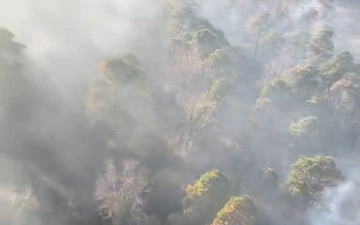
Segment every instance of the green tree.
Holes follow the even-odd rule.
[[[332,56],[333,54],[334,49],[334,45],[332,40],[334,33],[329,27],[323,27],[315,31],[310,40],[308,47],[310,52],[316,57],[327,58]]]
[[[265,37],[265,40],[268,36],[268,35],[272,34],[271,27],[272,29],[273,22],[272,18],[270,14],[266,12],[255,17],[251,20],[251,27],[250,34],[254,37],[255,41],[253,53],[253,57],[255,58],[257,56],[261,42]]]
[[[186,196],[184,200],[184,212],[185,216],[196,224],[205,224],[211,222],[215,214],[223,205],[229,196],[230,194],[230,184],[228,178],[223,175],[220,171],[216,170],[212,170],[204,174],[192,185],[188,185],[186,189]]]
[[[341,79],[345,74],[352,73],[357,73],[359,70],[359,66],[354,63],[353,60],[354,60],[352,54],[349,52],[343,52],[333,56],[333,57],[326,62],[320,66],[320,71],[324,81],[325,81],[326,86],[327,85],[329,89],[333,83]]]
[[[332,187],[337,185],[343,178],[342,174],[337,167],[335,162],[334,162],[333,158],[325,156],[317,156],[311,157],[301,156],[292,166],[289,176],[287,180],[287,184],[289,191],[292,195],[297,196],[303,197],[304,203],[306,205],[311,205],[319,201],[326,187]]]
[[[292,85],[289,79],[285,77],[277,77],[265,83],[259,94],[260,95],[256,102],[258,107],[261,108],[269,104],[273,105],[276,108],[280,108],[280,109],[285,107],[288,108],[294,97],[292,87]]]
[[[357,99],[359,98],[360,92],[360,78],[357,74],[351,73],[347,73],[349,74],[345,74],[343,78],[335,82],[330,89],[330,99],[335,102],[337,107],[340,111],[349,112],[351,113],[352,111],[357,109]]]
[[[249,196],[242,196],[240,197],[231,197],[230,199],[218,213],[217,216],[211,225],[255,225],[256,223],[256,209],[254,204]]]
[[[200,95],[197,100],[190,104],[186,110],[187,114],[187,119],[185,132],[184,137],[184,141],[180,150],[185,151],[190,150],[192,145],[196,144],[202,137],[204,133],[206,127],[213,123],[215,115],[218,109],[220,104],[222,103],[222,99],[226,91],[228,80],[224,78],[220,78],[215,80],[214,80],[208,91]]]
[[[293,137],[294,136],[298,137],[308,135],[316,129],[316,124],[317,118],[313,116],[309,116],[307,117],[303,117],[298,120],[298,121],[291,123],[289,127],[290,133]]]
[[[359,127],[360,123],[360,85],[360,78],[358,74],[354,73],[348,73],[343,76],[343,78],[335,82],[330,89],[329,100],[334,104],[337,111],[337,116],[340,120],[342,125],[342,129],[338,130],[345,135],[344,141],[345,145],[349,146],[350,148],[355,150],[360,133]]]

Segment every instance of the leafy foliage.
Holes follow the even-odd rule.
[[[186,190],[187,194],[187,197],[191,199],[201,199],[210,197],[211,198],[218,198],[219,196],[220,200],[224,195],[225,194],[226,196],[226,190],[229,190],[229,184],[227,178],[217,170],[213,170],[208,172],[201,176],[199,180],[194,183],[194,185],[189,185]]]
[[[237,224],[246,225],[252,225],[256,224],[256,210],[254,204],[249,196],[242,196],[240,197],[231,197],[230,199],[218,213],[216,218],[212,223],[212,225],[227,225],[225,224],[233,225]]]
[[[287,224],[291,220],[295,224],[303,224],[304,212],[316,203],[323,203],[322,195],[327,187],[335,187],[344,179],[332,157],[342,157],[351,162],[360,144],[360,68],[355,59],[356,53],[342,52],[338,39],[334,42],[334,36],[349,37],[328,26],[320,26],[339,7],[346,12],[347,7],[330,0],[314,0],[317,4],[310,6],[307,0],[241,0],[209,1],[209,8],[203,8],[204,1],[166,0],[164,14],[156,25],[163,25],[167,42],[156,50],[140,49],[136,55],[120,53],[118,57],[106,59],[100,63],[100,73],[90,84],[86,98],[86,116],[78,112],[81,119],[73,118],[68,128],[63,117],[74,117],[69,108],[54,102],[51,110],[43,106],[47,94],[32,95],[35,91],[30,84],[35,73],[29,72],[22,59],[32,54],[23,54],[24,46],[16,41],[15,36],[4,28],[0,28],[0,123],[6,131],[0,138],[1,159],[9,156],[25,168],[36,168],[45,173],[23,170],[27,181],[36,194],[16,202],[16,208],[38,215],[43,224],[110,224],[114,225],[169,224],[168,218],[176,217],[171,225],[228,225],[232,224],[251,225]],[[110,160],[103,174],[97,175],[101,168],[79,163],[85,157],[94,157],[100,165],[105,160]],[[42,183],[36,178],[39,173],[47,179],[57,178],[52,185]],[[158,44],[154,37],[146,33],[146,45]],[[143,55],[157,57],[152,63],[139,61]],[[78,119],[86,125],[83,131],[77,132]],[[296,158],[287,181],[284,176]],[[186,186],[204,171],[208,171],[191,184]],[[220,7],[211,8],[210,2],[216,2]],[[91,153],[84,151],[93,147],[97,150]],[[215,17],[219,10],[222,18]],[[8,171],[4,165],[0,170]],[[58,110],[66,114],[60,116]],[[316,156],[298,156],[307,154]]]
[[[309,44],[309,48],[310,52],[314,54],[315,56],[328,57],[332,55],[333,54],[334,46],[333,41],[332,43],[332,38],[334,34],[332,30],[328,27],[323,27],[321,28],[315,32],[311,39]]]
[[[230,189],[230,184],[228,179],[222,174],[218,170],[214,170],[208,172],[204,174],[192,185],[188,185],[186,189],[186,196],[184,202],[184,211],[185,215],[193,222],[203,224],[201,223],[211,222],[214,213],[218,211],[228,198]]]
[[[338,184],[343,178],[341,173],[338,169],[334,161],[331,157],[318,156],[310,157],[301,156],[297,161],[297,162],[293,164],[292,169],[288,178],[287,183],[290,193],[294,195],[301,195],[306,197],[306,204],[311,204],[315,201],[319,201],[321,196],[323,192],[326,187],[332,187]]]
[[[290,134],[294,136],[298,136],[307,135],[307,134],[315,129],[315,126],[317,118],[315,117],[310,116],[308,117],[303,117],[298,120],[298,121],[291,124],[290,125]]]

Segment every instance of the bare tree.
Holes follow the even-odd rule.
[[[139,179],[136,173],[136,169],[139,163],[133,161],[124,163],[122,171],[119,174],[113,162],[108,162],[105,174],[98,180],[95,192],[96,199],[99,201],[99,208],[103,217],[112,221],[114,225],[122,224],[133,225],[142,224],[146,218],[146,215],[142,212],[141,208],[143,204],[142,196],[145,192],[149,192],[148,186],[143,180]]]

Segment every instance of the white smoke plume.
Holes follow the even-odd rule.
[[[317,207],[309,213],[309,219],[311,225],[356,225],[360,224],[360,217],[359,213],[360,207],[360,193],[358,187],[360,181],[358,177],[358,168],[347,168],[348,173],[347,176],[347,180],[342,184],[336,187],[327,190],[323,199],[318,207]]]
[[[161,42],[161,32],[160,28],[163,5],[161,0],[153,0],[149,1],[137,0],[124,1],[110,0],[19,0],[10,1],[6,0],[0,0],[0,26],[5,27],[15,34],[19,42],[27,46],[26,53],[32,60],[36,67],[41,69],[46,74],[51,74],[51,78],[60,89],[65,94],[84,84],[98,72],[97,66],[99,61],[112,56],[128,52],[137,53],[142,61],[155,61],[158,56],[146,54],[151,50],[158,49]]]

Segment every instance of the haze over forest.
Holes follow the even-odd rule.
[[[360,16],[360,2],[354,0],[5,0],[0,1],[0,225],[360,225],[360,166],[360,29],[357,25]]]

